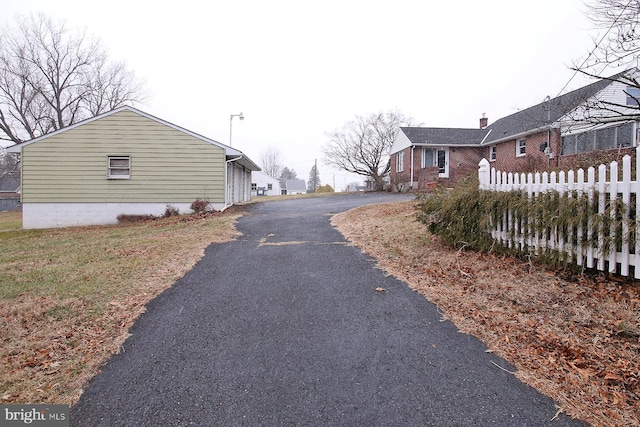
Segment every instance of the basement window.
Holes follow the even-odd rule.
[[[107,179],[130,179],[130,172],[131,160],[130,156],[123,156],[108,156],[107,163]]]

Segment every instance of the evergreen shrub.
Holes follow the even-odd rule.
[[[432,193],[417,197],[417,219],[428,227],[430,232],[441,237],[442,242],[454,248],[466,247],[483,252],[503,253],[518,256],[536,255],[540,261],[552,266],[565,266],[577,261],[575,257],[562,250],[562,246],[579,247],[583,256],[589,247],[593,248],[595,258],[604,257],[614,250],[619,250],[626,241],[633,249],[635,241],[636,212],[623,204],[620,198],[609,200],[608,195],[601,213],[598,208],[599,198],[597,191],[590,195],[567,192],[548,191],[530,198],[525,191],[499,192],[480,190],[477,176],[471,176],[452,189],[438,189]],[[493,239],[490,232],[496,224],[506,228],[507,221],[510,232],[505,234],[502,243]],[[534,255],[526,243],[531,239],[551,242]],[[630,231],[626,237],[622,232],[625,225]]]

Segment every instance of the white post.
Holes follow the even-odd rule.
[[[622,160],[623,162],[623,172],[622,181],[619,186],[619,190],[622,194],[622,200],[624,207],[624,212],[622,226],[622,259],[620,260],[621,266],[621,274],[624,276],[629,276],[630,252],[629,241],[630,233],[627,220],[630,218],[630,199],[631,193],[630,189],[631,183],[631,158],[629,155],[625,155]]]
[[[490,189],[490,162],[483,158],[479,163],[478,175],[479,177],[479,186],[481,190],[486,190]]]

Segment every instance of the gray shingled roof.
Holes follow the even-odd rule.
[[[6,175],[0,175],[0,192],[17,192],[20,186],[20,175],[19,171],[8,172]]]
[[[483,129],[446,128],[434,128],[412,127],[401,127],[401,129],[408,138],[412,144],[421,144],[451,146],[454,145],[458,146],[463,145],[479,145],[487,133],[487,131]]]
[[[517,135],[530,132],[536,129],[545,127],[553,123],[577,107],[586,100],[596,94],[629,71],[628,70],[608,78],[604,78],[584,87],[517,112],[508,116],[501,118],[483,129],[449,128],[400,127],[412,144],[443,146],[453,146],[489,144],[512,138]]]
[[[287,191],[299,191],[306,192],[306,185],[304,180],[286,180],[286,187]]]
[[[607,86],[611,84],[614,79],[619,78],[622,73],[607,79],[602,79],[583,87],[568,93],[533,106],[508,116],[504,117],[489,125],[486,129],[491,131],[484,144],[486,144],[505,139],[510,139],[514,136],[547,126],[555,122],[585,101],[599,92]]]

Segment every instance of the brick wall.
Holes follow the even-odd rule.
[[[431,189],[438,184],[439,178],[439,172],[438,167],[434,166],[418,169],[418,188],[415,190],[422,191],[427,191]]]
[[[461,179],[472,174],[477,174],[479,161],[483,158],[484,149],[477,147],[449,147],[449,179],[441,179],[442,184],[449,187],[453,187]]]
[[[551,151],[555,154],[554,159],[550,159],[544,152],[540,150],[540,146],[547,141],[549,134],[545,131],[526,136],[525,156],[516,156],[516,145],[518,140],[523,138],[515,139],[497,144],[496,149],[496,160],[489,163],[491,167],[504,172],[522,172],[526,173],[540,171],[544,171],[556,168],[558,164],[558,152],[560,137],[558,129],[551,132]],[[483,151],[483,155],[486,159],[490,159],[490,148],[486,147]]]
[[[392,191],[408,191],[411,184],[410,180],[411,168],[411,148],[407,148],[401,151],[404,156],[404,164],[403,171],[399,172],[397,170],[397,159],[400,154],[400,152],[393,154],[390,159],[391,162],[390,175]]]
[[[477,173],[479,161],[482,159],[483,149],[474,147],[449,147],[449,178],[439,178],[438,168],[433,166],[422,169],[422,147],[415,147],[414,152],[413,164],[414,170],[413,177],[413,181],[417,183],[415,190],[420,191],[424,191],[432,188],[434,184],[450,187],[454,186],[458,180],[469,175]],[[391,176],[392,190],[397,191],[409,191],[411,184],[411,148],[407,148],[402,151],[404,154],[404,168],[402,172],[396,171],[398,152],[391,157]]]

